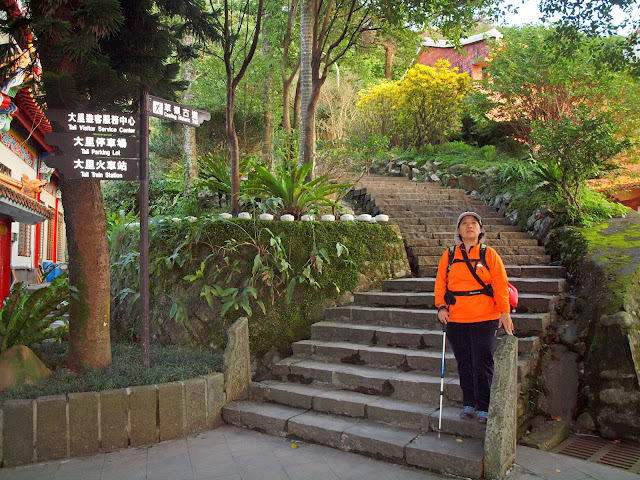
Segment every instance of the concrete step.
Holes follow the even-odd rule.
[[[565,278],[521,278],[515,277],[508,280],[518,289],[519,293],[532,293],[555,294],[565,292],[566,282]],[[407,278],[382,281],[382,291],[409,292],[434,292],[435,278],[431,277],[429,278]]]
[[[431,375],[418,371],[410,371],[406,372],[378,367],[359,366],[289,357],[274,365],[273,372],[276,377],[283,380],[305,384],[319,384],[330,385],[334,388],[418,403],[435,404],[439,402],[440,392],[440,375]],[[449,405],[461,406],[462,394],[458,380],[457,376],[445,376],[444,395],[444,404]]]
[[[421,402],[414,403],[335,389],[328,386],[308,385],[271,380],[261,382],[253,382],[250,386],[249,399],[262,403],[267,402],[324,413],[365,419],[374,422],[406,428],[419,428],[421,432],[438,431],[439,417],[439,405],[427,405]],[[456,407],[443,407],[441,432],[466,437],[484,439],[485,425],[469,419],[460,418],[460,409]]]
[[[425,231],[432,232],[449,232],[453,233],[457,227],[456,221],[458,217],[453,218],[427,217],[420,214],[411,214],[405,213],[401,216],[389,214],[390,221],[402,227],[412,228],[421,225],[427,226],[431,229]],[[508,219],[503,217],[499,218],[489,218],[485,222],[483,218],[483,225],[486,231],[521,231],[519,227],[511,225]]]
[[[386,425],[366,420],[326,414],[292,407],[247,401],[238,401],[226,405],[223,410],[223,419],[227,422],[235,425],[322,444],[348,451],[356,452],[398,463],[416,466],[439,472],[471,478],[482,478],[484,452],[482,440],[469,438],[460,442],[455,436],[443,435],[438,438],[437,432],[424,433],[418,428],[410,429]]]
[[[354,303],[364,306],[385,307],[431,308],[435,308],[435,301],[433,292],[406,292],[384,291],[371,291],[367,292],[359,292],[354,294]],[[519,296],[517,311],[522,312],[548,312],[554,295],[522,293]]]
[[[437,309],[422,309],[371,307],[355,305],[329,308],[325,310],[325,322],[348,324],[355,326],[367,326],[416,329],[425,329],[429,331],[441,331],[441,325],[437,318]],[[512,314],[516,335],[521,336],[540,335],[551,323],[551,315],[548,311],[544,313],[518,313]],[[375,331],[376,339],[403,338],[401,337],[393,337],[394,332],[381,329]],[[425,345],[437,345],[437,342],[428,342],[429,338],[423,333]],[[370,333],[363,331],[360,333],[364,337]],[[319,322],[313,325],[323,325],[324,322]]]

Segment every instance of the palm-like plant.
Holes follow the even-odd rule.
[[[352,185],[331,183],[332,181],[328,176],[324,175],[307,182],[307,178],[312,168],[312,164],[303,164],[301,167],[288,169],[282,167],[276,176],[263,166],[256,166],[254,170],[249,176],[245,189],[248,194],[264,197],[272,197],[281,199],[282,203],[278,214],[291,214],[296,218],[313,208],[324,207],[339,208],[335,198],[345,193]]]
[[[48,339],[63,337],[67,329],[67,321],[64,316],[68,309],[68,303],[70,295],[70,288],[66,273],[56,278],[52,283],[29,294],[21,282],[16,283],[12,288],[9,296],[0,309],[0,352],[19,344],[27,346]],[[51,327],[52,323],[59,320],[63,322],[63,326]]]
[[[198,186],[207,187],[211,192],[229,196],[231,192],[230,177],[230,168],[222,157],[214,156],[204,156],[199,159],[199,175]],[[240,158],[239,168],[240,178],[245,177],[253,167],[251,158],[247,157]]]

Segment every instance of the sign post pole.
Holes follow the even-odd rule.
[[[149,323],[149,209],[149,134],[148,91],[142,90],[140,101],[140,179],[139,202],[140,217],[139,270],[140,298],[140,336],[142,363],[145,370],[150,369],[150,346]]]

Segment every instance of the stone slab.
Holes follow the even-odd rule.
[[[65,458],[69,456],[68,447],[67,420],[67,401],[64,395],[38,397],[36,401],[36,415],[37,419],[36,434],[36,461],[40,462]]]
[[[117,390],[108,390],[100,393],[101,425],[101,449],[108,451],[128,447],[129,417],[128,413],[129,407],[129,398],[125,389],[119,389]]]
[[[207,429],[207,409],[206,386],[206,380],[202,377],[183,381],[185,397],[186,424],[185,425],[187,434],[193,434]]]
[[[222,422],[222,409],[227,402],[224,387],[224,375],[221,373],[215,373],[205,377],[207,392],[207,424],[210,429],[221,424]]]
[[[3,467],[12,467],[34,462],[34,400],[18,399],[20,400],[7,400],[3,406]]]
[[[520,444],[545,451],[551,450],[565,440],[569,435],[569,424],[565,421],[547,421],[534,430],[528,435],[520,440]]]
[[[292,383],[281,383],[272,383],[267,388],[266,399],[273,402],[293,407],[307,410],[312,409],[314,396],[325,392],[323,388]]]
[[[330,391],[316,395],[313,399],[313,407],[314,411],[331,413],[337,415],[344,415],[352,417],[365,417],[365,412],[367,403],[373,400],[372,396],[358,393],[339,390]]]
[[[224,368],[225,390],[227,401],[231,401],[246,398],[248,391],[248,387],[251,381],[251,375],[249,345],[248,320],[246,317],[241,317],[228,329],[227,334],[228,341],[224,354]]]
[[[249,401],[236,401],[226,405],[223,409],[223,418],[226,422],[234,425],[261,431],[275,435],[283,435],[287,434],[288,422],[306,411],[304,410],[291,407],[271,404],[262,404]]]
[[[478,422],[475,418],[471,419],[460,418],[460,414],[461,408],[455,407],[443,407],[442,416],[442,428],[441,432],[452,435],[475,438],[484,440],[485,435],[486,425]],[[428,423],[425,426],[424,430],[428,430],[438,432],[438,427],[440,419],[439,409],[429,415],[426,419]]]
[[[416,466],[443,473],[475,479],[482,479],[484,450],[481,440],[444,435],[439,438],[437,433],[425,433],[406,446],[406,462],[410,465]]]
[[[422,427],[427,424],[429,414],[437,407],[418,403],[413,403],[387,398],[380,398],[374,401],[370,401],[367,405],[367,418],[374,421],[397,425],[407,427]]]
[[[68,394],[69,413],[69,436],[70,456],[78,456],[92,453],[96,453],[100,451],[99,423],[99,395],[94,392],[83,392],[81,393],[72,393]]]
[[[129,434],[130,446],[134,447],[156,443],[158,438],[157,425],[157,391],[155,385],[138,386],[129,388],[130,422],[131,428]]]
[[[158,385],[158,420],[159,440],[162,441],[182,437],[185,433],[185,413],[184,408],[183,385],[181,382],[173,382]]]
[[[384,458],[389,460],[400,461],[404,460],[404,450],[406,445],[421,434],[419,429],[407,429],[399,427],[387,426],[373,422],[367,421],[362,421],[348,428],[344,431],[342,441],[343,447],[347,450],[354,451],[378,458]]]
[[[315,412],[307,412],[290,419],[288,426],[288,430],[289,434],[300,439],[322,444],[338,448],[342,448],[342,437],[344,431],[355,424],[359,420],[346,417],[341,417]]]

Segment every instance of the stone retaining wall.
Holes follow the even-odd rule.
[[[241,317],[228,331],[228,344],[224,357],[223,372],[192,379],[156,385],[139,386],[108,391],[77,393],[6,401],[0,411],[0,458],[4,467],[54,460],[130,447],[138,447],[197,433],[217,426],[222,423],[221,415],[222,407],[229,401],[246,396],[250,379],[248,368],[249,362],[248,321]]]

